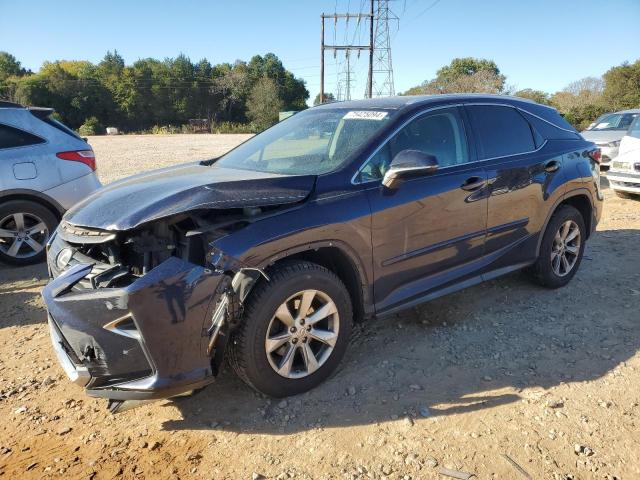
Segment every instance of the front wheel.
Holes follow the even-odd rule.
[[[310,262],[300,261],[285,264],[270,272],[270,281],[258,284],[247,299],[243,316],[237,329],[234,333],[230,347],[230,362],[237,374],[251,387],[265,394],[276,397],[290,396],[310,390],[326,379],[337,367],[346,350],[352,325],[352,307],[349,293],[339,278],[326,268]]]
[[[584,220],[580,212],[572,206],[566,205],[558,209],[553,215],[548,224],[541,243],[539,256],[535,264],[531,267],[530,272],[534,280],[543,286],[550,288],[558,288],[567,284],[576,273],[581,262],[584,250],[586,237],[586,230]]]

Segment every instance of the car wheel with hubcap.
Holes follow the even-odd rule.
[[[230,347],[230,362],[240,377],[253,388],[270,396],[281,397],[302,393],[316,386],[324,380],[335,370],[346,350],[352,323],[352,306],[348,291],[339,278],[332,271],[311,262],[301,261],[286,263],[269,272],[270,281],[261,281],[254,289],[245,303],[244,315],[234,333]]]
[[[555,212],[549,222],[543,236],[538,259],[529,271],[538,283],[549,288],[556,288],[566,285],[576,273],[580,264],[583,255],[586,236],[586,230],[584,220],[580,212],[570,205],[564,205]]]
[[[50,210],[43,206],[34,202],[22,200],[16,200],[0,205],[0,260],[15,265],[26,265],[41,262],[45,256],[45,247],[50,235],[55,229],[57,225],[57,220]]]

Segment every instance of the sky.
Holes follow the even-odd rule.
[[[320,13],[367,11],[367,0],[153,0],[115,0],[95,2],[64,0],[0,0],[0,49],[15,55],[26,67],[36,72],[44,61],[62,59],[99,61],[107,51],[116,49],[129,64],[140,58],[165,58],[184,53],[194,62],[204,58],[214,63],[248,60],[255,54],[275,53],[296,76],[305,79],[312,100],[320,89]],[[507,84],[517,89],[532,88],[552,93],[583,77],[600,75],[613,66],[640,58],[640,0],[393,0],[391,5],[399,20],[390,25],[392,56],[396,91],[401,92],[434,77],[438,69],[456,57],[480,57],[494,60],[507,78]],[[326,42],[353,40],[368,41],[365,28],[352,21],[346,31],[344,23],[340,23],[334,37],[333,24],[331,20],[327,25]],[[327,52],[325,91],[335,92],[344,55]],[[362,98],[365,89],[367,54],[355,59],[352,98]]]

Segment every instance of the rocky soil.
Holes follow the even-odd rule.
[[[442,298],[394,317],[376,320],[356,328],[350,348],[339,372],[322,386],[302,396],[276,401],[256,395],[227,370],[216,383],[192,397],[160,402],[114,416],[108,413],[104,402],[84,396],[81,389],[68,382],[52,353],[39,292],[46,282],[45,266],[15,269],[0,267],[0,478],[58,478],[333,479],[444,479],[442,468],[476,475],[480,479],[638,479],[640,470],[640,200],[619,199],[607,189],[604,217],[588,246],[580,271],[568,287],[553,291],[534,286],[518,273]],[[236,144],[240,137],[203,135],[195,136],[145,136],[90,139],[97,154],[101,178],[105,182],[149,168],[214,156]]]

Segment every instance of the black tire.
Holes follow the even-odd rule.
[[[22,213],[28,227],[38,219],[46,225],[47,235],[34,233],[34,237],[40,245],[44,246],[49,237],[54,231],[58,224],[57,218],[49,209],[42,205],[33,201],[25,200],[14,200],[0,204],[0,229],[9,227],[10,229],[14,224],[10,218],[12,215]],[[14,240],[9,237],[2,237],[0,240],[0,261],[13,265],[28,265],[42,262],[46,256],[46,251],[44,248],[31,256],[27,256],[28,245],[22,246],[17,254],[13,254],[10,250]]]
[[[344,355],[349,341],[353,320],[352,306],[349,294],[343,283],[334,273],[319,265],[304,260],[282,264],[269,272],[270,281],[261,281],[254,289],[245,303],[244,314],[232,337],[229,347],[229,361],[240,378],[252,388],[264,394],[275,397],[284,397],[303,393],[317,386],[333,373]],[[270,323],[277,309],[292,296],[307,289],[319,291],[328,296],[335,305],[339,320],[337,338],[335,345],[323,364],[316,370],[301,378],[288,378],[277,373],[268,361],[265,341]],[[289,349],[289,341],[285,345]]]
[[[586,229],[584,220],[580,212],[575,208],[568,205],[563,205],[553,215],[548,224],[544,234],[540,248],[539,256],[535,264],[527,271],[535,282],[545,287],[554,289],[567,285],[576,273],[580,265],[584,251],[586,238]],[[576,260],[569,272],[562,276],[558,275],[554,270],[552,263],[551,256],[554,245],[554,239],[563,224],[568,221],[573,221],[578,227],[580,234],[580,243]]]

